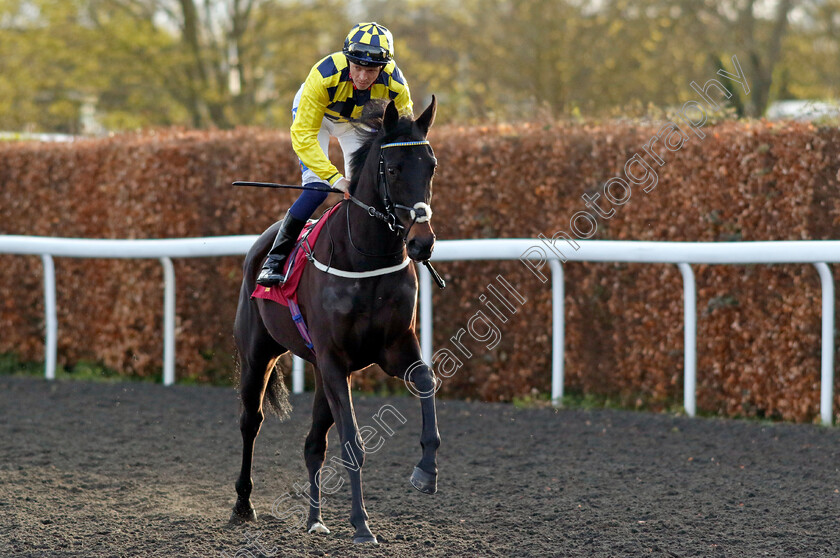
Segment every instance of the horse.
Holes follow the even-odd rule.
[[[350,521],[355,530],[353,542],[379,544],[369,527],[363,498],[361,469],[365,459],[365,449],[355,417],[350,390],[350,373],[376,363],[389,375],[404,380],[412,392],[421,396],[422,426],[420,441],[423,455],[410,477],[410,484],[425,494],[437,492],[437,451],[440,444],[434,397],[437,385],[432,369],[423,363],[416,331],[418,279],[411,261],[428,262],[436,239],[430,223],[432,182],[437,162],[426,136],[435,119],[435,97],[417,120],[399,114],[392,100],[378,116],[375,129],[366,131],[365,141],[351,158],[351,186],[312,247],[313,261],[305,267],[297,292],[299,309],[309,329],[312,349],[308,348],[287,307],[252,296],[256,276],[277,232],[277,223],[261,234],[246,256],[234,330],[235,343],[239,355],[241,412],[240,427],[243,443],[241,472],[235,484],[237,498],[230,520],[236,523],[256,520],[256,513],[249,499],[254,485],[250,476],[255,441],[264,418],[264,405],[281,415],[288,411],[288,392],[274,367],[278,358],[290,350],[315,366],[315,385],[311,427],[303,448],[310,484],[310,506],[306,530],[329,534],[321,515],[320,473],[326,457],[328,430],[336,423],[352,492]],[[327,261],[327,268],[352,277],[330,274],[310,264]]]

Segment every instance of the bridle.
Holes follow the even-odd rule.
[[[380,145],[379,162],[378,193],[385,208],[384,213],[345,192],[345,198],[360,207],[370,216],[384,222],[390,230],[400,236],[404,245],[413,224],[427,222],[431,219],[432,213],[431,207],[426,202],[416,202],[413,207],[393,203],[385,171],[385,159],[384,150],[393,147],[407,147],[428,145],[431,151],[430,141],[424,140],[416,141],[394,142]],[[410,260],[406,257],[401,264],[367,272],[351,272],[336,270],[315,260],[314,255],[310,254],[310,258],[316,267],[322,271],[349,278],[360,278],[377,276],[398,271],[407,266]],[[369,254],[361,250],[353,243],[350,227],[349,211],[347,211],[347,233],[351,246],[363,255],[378,257],[391,257],[402,252],[403,246],[393,253],[385,254]],[[444,289],[446,284],[428,260],[422,262],[439,288]],[[411,218],[411,224],[406,229],[398,219],[395,210],[408,211]],[[432,151],[433,160],[437,161]]]
[[[385,214],[374,207],[366,204],[357,198],[348,194],[345,197],[366,211],[369,216],[385,222],[390,230],[401,236],[404,243],[414,223],[428,222],[431,218],[432,214],[431,207],[424,202],[418,202],[412,207],[393,203],[385,170],[385,154],[383,150],[394,147],[404,147],[428,145],[431,151],[430,141],[424,140],[386,143],[380,146],[379,163],[378,193],[385,208]],[[396,210],[403,210],[408,212],[411,218],[411,223],[407,228],[397,219]]]

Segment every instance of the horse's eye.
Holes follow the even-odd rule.
[[[389,175],[394,176],[397,174],[397,168],[394,166],[390,166],[389,165],[388,170]]]

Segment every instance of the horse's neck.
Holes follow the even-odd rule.
[[[352,238],[356,246],[368,253],[372,253],[380,255],[392,255],[404,246],[401,235],[391,230],[384,221],[370,216],[367,212],[356,204],[352,204],[352,208],[349,209]],[[380,191],[378,172],[366,174],[359,182],[356,194],[360,200],[384,214],[386,210]]]
[[[346,200],[344,210],[336,214],[331,227],[333,247],[332,259],[335,266],[347,270],[369,270],[392,265],[405,259],[405,247],[401,235],[391,230],[385,222],[371,216],[361,206]],[[353,196],[384,214],[385,208],[379,194],[377,181],[361,179]]]

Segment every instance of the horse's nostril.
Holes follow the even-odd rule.
[[[434,239],[422,240],[414,238],[407,243],[408,254],[411,259],[420,261],[429,259],[431,255],[434,243]]]

